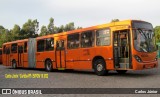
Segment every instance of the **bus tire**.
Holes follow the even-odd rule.
[[[125,74],[127,71],[128,70],[115,70],[120,74]]]
[[[108,71],[106,69],[106,64],[104,60],[102,59],[97,59],[96,61],[95,59],[94,65],[94,69],[95,73],[99,76],[102,76],[108,73]]]
[[[15,69],[17,68],[17,65],[15,60],[13,60],[12,63],[12,68]]]
[[[50,60],[46,60],[45,63],[45,70],[49,72],[51,72],[53,70],[52,66],[52,62]]]

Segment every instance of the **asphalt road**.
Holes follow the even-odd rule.
[[[43,70],[39,69],[34,70],[32,69],[13,69],[0,65],[0,88],[160,88],[160,66],[157,68],[153,69],[149,69],[141,71],[129,71],[125,74],[118,74],[118,73],[114,71],[110,71],[108,75],[104,76],[98,76],[92,71],[83,71],[79,70],[69,71],[61,71],[47,72]],[[22,74],[22,75],[29,74],[41,74],[43,75],[48,74],[48,78],[41,78],[43,77],[37,78],[27,78],[7,78],[9,74],[13,74],[17,75]],[[69,97],[73,96],[74,97],[79,97],[83,96],[84,97],[88,96],[97,97],[97,95],[82,95],[84,94],[79,95],[79,96],[75,94],[66,95],[62,94],[64,95],[57,94],[59,95],[53,95],[55,96],[62,97],[60,96],[67,97],[65,96]],[[140,97],[144,96],[145,97],[160,97],[158,94],[146,95],[141,94]],[[115,94],[117,95],[109,95],[106,96],[112,97],[124,97],[123,95],[119,95]],[[129,94],[125,97],[134,97],[134,95]],[[105,93],[99,96],[99,97],[104,96],[102,97],[106,97]],[[0,97],[3,96],[5,95],[0,95]],[[46,96],[50,96],[52,95],[48,95]],[[28,97],[30,96],[28,95],[27,95]],[[37,96],[40,97],[40,96],[41,95]],[[41,96],[43,97],[45,95]],[[37,95],[32,95],[35,96]]]

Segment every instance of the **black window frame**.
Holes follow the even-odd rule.
[[[24,53],[27,53],[28,42],[24,42]]]
[[[37,40],[37,52],[44,52],[45,50],[45,39],[41,39]],[[43,44],[43,46],[39,45],[39,42],[42,44]],[[42,43],[39,41],[43,41],[43,43]],[[43,48],[42,49],[42,47],[43,47]]]
[[[2,50],[0,50],[0,55],[2,55]]]
[[[67,37],[67,49],[76,49],[80,47],[80,34],[79,33],[75,33],[73,34],[69,34]],[[76,35],[78,36],[75,36]],[[78,38],[78,39],[77,40],[77,38]]]
[[[51,38],[47,38],[45,39],[45,51],[53,51],[54,50],[54,38],[51,37]],[[49,39],[53,41],[49,41],[51,45],[48,45],[47,41]],[[53,44],[51,44],[51,42],[53,42]],[[53,48],[52,45],[53,45]],[[47,46],[49,46],[47,47]],[[48,47],[49,47],[49,48]],[[47,49],[48,48],[48,49]]]
[[[13,43],[12,45],[11,43],[11,53],[17,53],[18,45],[17,43]]]
[[[96,42],[96,46],[109,46],[111,43],[111,32],[110,28],[104,28],[96,30],[96,34],[95,32],[96,36],[95,34]],[[109,34],[105,36],[103,34],[102,36],[104,37],[99,36],[101,37],[97,37],[97,35],[98,31],[102,31],[100,30],[109,30]],[[108,44],[98,44],[98,38],[107,38],[109,39],[105,41],[109,41],[109,43],[105,42]]]
[[[81,39],[80,37],[81,41],[81,48],[83,48],[94,47],[95,45],[95,30],[89,30],[81,33]],[[83,35],[87,33],[92,33],[92,35],[89,35],[85,36]],[[86,37],[88,37],[88,39],[83,39]],[[84,42],[87,42],[87,40],[89,45],[86,45],[88,44]],[[91,38],[91,36],[92,36],[92,37]],[[90,42],[90,43],[89,44],[89,42]],[[84,45],[84,43],[85,43],[85,44]]]
[[[3,54],[6,54],[6,45],[4,45],[3,48]]]

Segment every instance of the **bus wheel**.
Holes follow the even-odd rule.
[[[104,75],[108,72],[105,67],[106,67],[105,61],[103,59],[99,59],[95,61],[94,64],[94,69],[95,73],[99,76],[103,76]]]
[[[46,71],[51,72],[52,70],[52,62],[49,60],[48,59],[45,63],[45,67]]]
[[[17,67],[16,61],[12,61],[12,68],[14,69],[18,68]]]
[[[127,71],[128,70],[115,70],[120,74],[125,74]]]

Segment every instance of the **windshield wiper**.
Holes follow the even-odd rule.
[[[143,30],[139,28],[137,29],[142,36],[144,36],[144,39],[148,39],[147,38],[146,34],[142,31]]]

